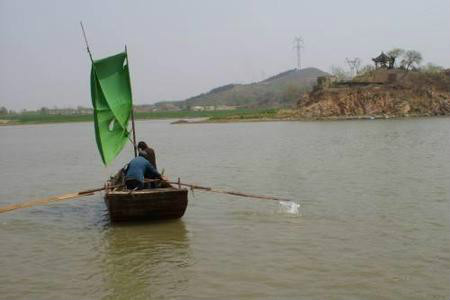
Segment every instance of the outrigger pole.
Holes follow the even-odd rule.
[[[132,143],[134,148],[134,156],[137,157],[136,135],[135,131],[134,108],[132,98],[132,93],[130,75],[128,76],[129,86],[130,84],[131,102],[132,104],[131,111],[132,130],[133,134],[133,140],[129,139]],[[92,54],[89,47],[88,42],[85,31],[82,21],[80,21],[80,23],[82,30],[83,35],[86,45],[87,51],[91,60],[92,64],[94,62],[92,56]],[[127,64],[129,67],[129,62],[126,44],[125,47],[125,51],[127,60]]]

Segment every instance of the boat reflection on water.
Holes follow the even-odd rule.
[[[103,262],[106,298],[127,299],[172,298],[180,295],[189,282],[186,268],[190,266],[191,262],[188,233],[182,220],[156,223],[115,224],[106,228],[104,239],[104,264]]]

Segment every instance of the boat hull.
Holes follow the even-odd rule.
[[[111,221],[117,222],[132,221],[146,221],[181,218],[185,213],[188,202],[188,189],[169,187],[164,188],[147,189],[132,192],[128,191],[106,191],[104,199],[108,209]]]

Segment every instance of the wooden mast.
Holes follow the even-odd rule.
[[[134,105],[133,105],[131,84],[129,68],[129,60],[127,52],[127,47],[125,44],[125,51],[127,59],[128,70],[129,74],[128,78],[130,87],[131,101],[131,116],[132,126],[133,138],[134,156],[137,157],[136,135],[135,129],[134,110]]]
[[[93,62],[93,60],[91,52],[89,47],[88,42],[84,28],[82,21],[80,21],[80,23],[82,30],[83,35],[86,45],[87,51],[91,60],[92,64]]]

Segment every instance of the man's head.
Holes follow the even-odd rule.
[[[145,150],[149,147],[147,145],[144,141],[140,141],[138,144],[138,146],[137,146],[139,150]]]

